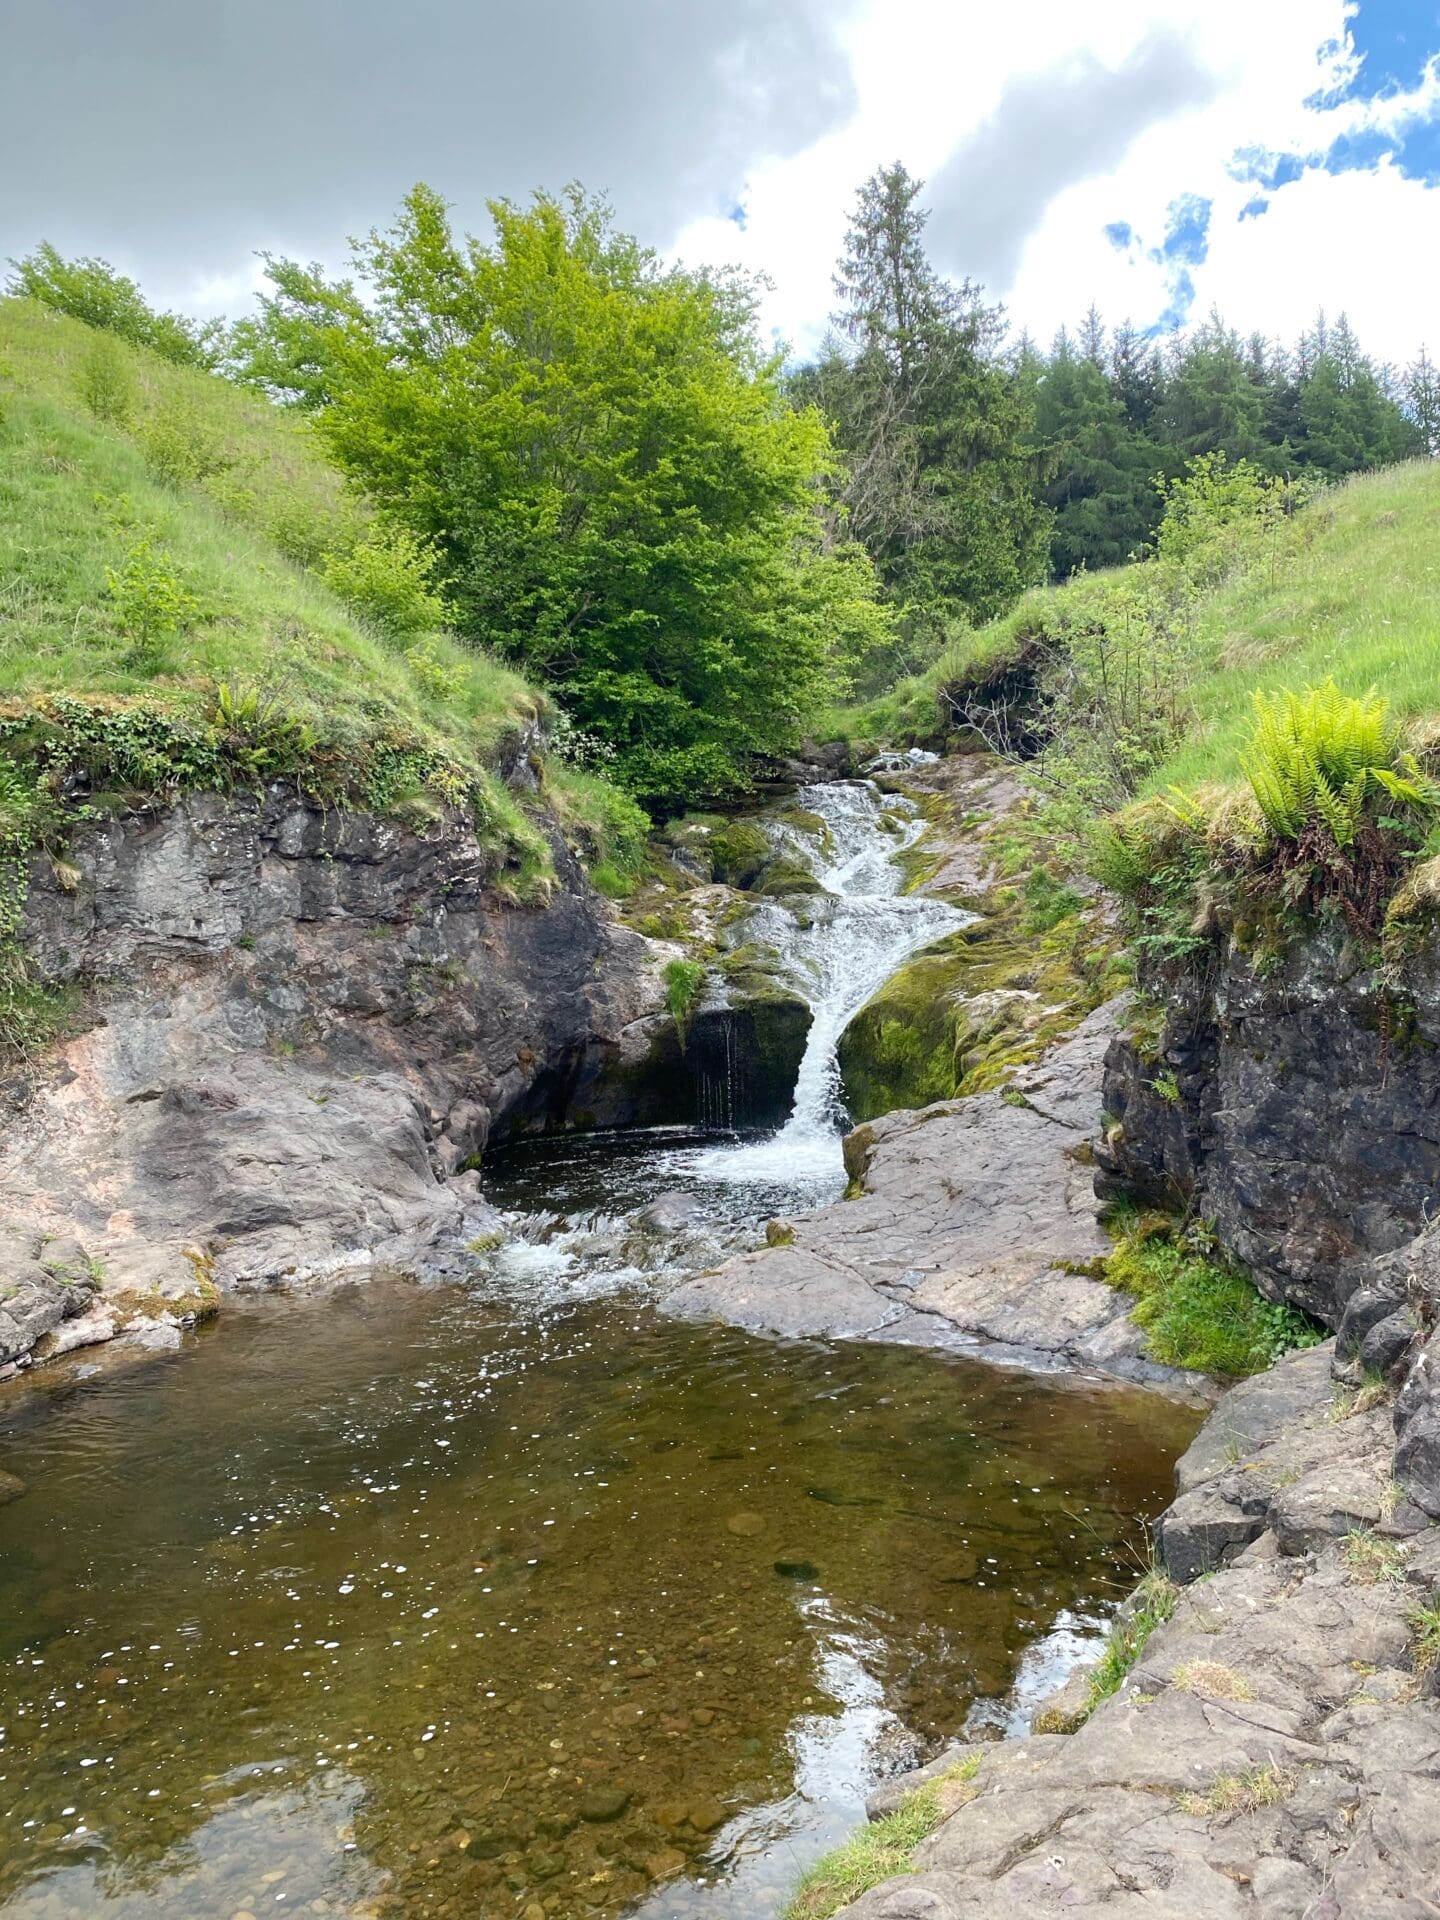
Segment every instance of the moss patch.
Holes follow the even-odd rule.
[[[1141,1216],[1123,1210],[1111,1219],[1111,1230],[1118,1233],[1116,1250],[1104,1264],[1105,1281],[1136,1298],[1131,1318],[1147,1332],[1150,1355],[1164,1364],[1236,1379],[1265,1369],[1289,1349],[1316,1344],[1326,1331],[1298,1310],[1264,1300],[1245,1270],[1224,1256],[1200,1224],[1185,1225],[1162,1215]]]

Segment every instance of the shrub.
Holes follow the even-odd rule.
[[[150,466],[160,479],[173,486],[202,483],[226,472],[237,464],[236,459],[198,409],[176,398],[165,402],[139,424],[135,434]]]
[[[447,605],[432,583],[437,561],[434,550],[401,529],[376,525],[352,546],[326,555],[320,569],[324,582],[377,630],[399,638],[436,629],[445,623]]]
[[[469,678],[468,668],[463,660],[445,661],[433,635],[406,648],[405,658],[415,679],[427,697],[439,704],[445,705],[457,699]]]
[[[169,553],[155,545],[153,534],[144,534],[130,550],[120,568],[105,568],[107,590],[116,608],[121,630],[130,639],[137,664],[152,668],[164,652],[166,642],[192,625],[202,608]]]
[[[97,420],[109,424],[122,425],[131,417],[135,402],[135,389],[129,366],[122,350],[113,338],[105,334],[97,334],[89,345],[78,370],[77,384],[80,397],[88,410]]]

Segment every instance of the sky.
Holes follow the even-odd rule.
[[[931,257],[945,273],[977,281],[1041,342],[1088,308],[1160,335],[1220,310],[1233,325],[1292,341],[1320,309],[1345,312],[1372,353],[1404,364],[1423,341],[1440,354],[1440,0],[848,0],[408,0],[0,0],[0,258],[26,252],[43,236],[67,253],[98,253],[138,280],[154,301],[192,313],[241,312],[259,283],[262,249],[343,265],[346,237],[388,221],[406,189],[421,178],[452,201],[459,225],[484,233],[487,200],[580,180],[611,195],[619,223],[670,257],[742,266],[769,278],[762,323],[794,354],[811,352],[825,332],[833,269],[857,187],[877,166],[899,160],[924,180]]]

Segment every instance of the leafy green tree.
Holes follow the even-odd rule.
[[[13,295],[32,298],[57,311],[153,351],[174,363],[212,370],[223,358],[225,329],[220,320],[201,323],[150,307],[137,285],[97,257],[63,258],[50,242],[43,240],[31,255],[8,262],[12,270],[6,290]]]
[[[835,333],[817,364],[796,376],[795,392],[826,411],[849,467],[840,497],[849,530],[866,546],[892,595],[913,616],[937,626],[956,612],[981,621],[1001,611],[1044,571],[1048,516],[1033,494],[1028,413],[1019,382],[998,356],[1003,320],[969,282],[954,287],[931,268],[924,247],[925,210],[917,204],[922,185],[897,164],[874,175],[860,190],[836,272]]]
[[[444,202],[422,185],[408,195],[396,225],[354,248],[354,280],[328,285],[316,270],[270,262],[272,293],[237,351],[237,371],[314,409],[317,431],[339,464],[394,523],[437,556],[437,576],[464,632],[543,674],[579,727],[614,748],[613,769],[638,796],[659,807],[739,785],[739,757],[791,746],[818,699],[839,689],[853,660],[881,642],[888,625],[873,570],[858,551],[829,537],[818,512],[836,462],[820,415],[786,405],[776,364],[756,341],[753,290],[741,280],[663,267],[578,189],[525,206],[493,202],[494,241],[455,238]]]

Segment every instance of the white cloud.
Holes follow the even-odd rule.
[[[1209,258],[1192,269],[1197,316],[1216,304],[1234,325],[1292,339],[1319,307],[1347,308],[1365,343],[1381,357],[1407,360],[1429,330],[1435,345],[1434,262],[1440,255],[1440,191],[1403,178],[1387,163],[1367,172],[1313,173],[1273,194],[1262,218],[1239,218],[1256,189],[1231,170],[1240,148],[1313,153],[1336,135],[1398,111],[1357,102],[1323,111],[1305,103],[1335,78],[1336,62],[1320,50],[1345,34],[1345,0],[1153,0],[1143,7],[1060,5],[1057,0],[983,11],[942,0],[870,0],[843,41],[853,60],[858,102],[851,119],[805,151],[754,170],[746,187],[746,232],[715,219],[693,222],[679,240],[685,258],[730,258],[769,274],[776,285],[764,315],[779,335],[807,351],[820,336],[831,300],[830,275],[856,188],[873,169],[896,158],[937,185],[936,255],[949,251],[946,165],[991,127],[989,155],[1005,155],[1011,135],[1047,150],[1020,155],[1026,179],[989,176],[1020,230],[998,248],[984,218],[972,223],[976,245],[1002,267],[991,294],[1005,298],[1014,321],[1046,340],[1061,323],[1073,324],[1093,299],[1109,320],[1157,321],[1170,299],[1166,273],[1147,251],[1163,240],[1170,204],[1187,193],[1212,201]],[[1132,137],[1089,123],[1071,95],[1052,115],[1034,112],[1055,75],[1094,75],[1097,66],[1113,77],[1100,81],[1132,112]],[[1172,96],[1158,118],[1124,88],[1157,43],[1171,56]],[[1120,253],[1104,235],[1117,220],[1131,225],[1141,244]],[[1025,108],[1012,127],[1003,124],[1006,97]],[[957,257],[946,265],[974,273],[982,264]]]

